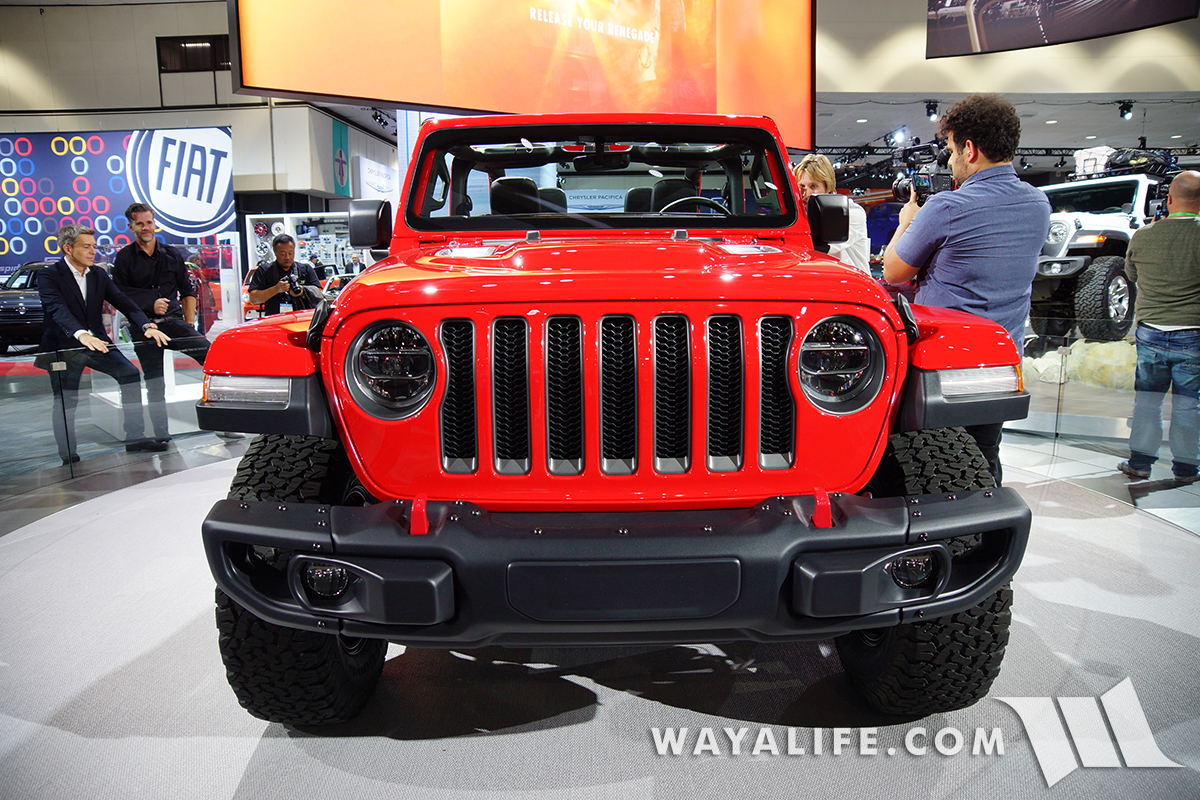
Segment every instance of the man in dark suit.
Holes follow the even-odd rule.
[[[155,323],[159,330],[170,336],[169,349],[184,352],[203,367],[210,343],[193,325],[198,301],[183,258],[173,247],[157,241],[154,211],[147,205],[135,203],[127,208],[125,214],[134,241],[120,250],[115,256],[111,276],[118,289],[138,305],[145,315]],[[163,346],[143,335],[140,328],[130,320],[129,329],[146,385],[149,414],[156,442],[170,441],[165,391]]]
[[[81,225],[67,225],[58,230],[57,239],[64,258],[38,273],[38,287],[44,311],[42,347],[50,375],[54,397],[53,430],[64,466],[80,460],[74,452],[74,419],[81,373],[86,366],[114,377],[120,386],[127,452],[159,452],[167,450],[167,445],[145,437],[139,371],[114,345],[105,332],[102,317],[103,302],[108,302],[123,313],[151,339],[161,347],[171,341],[135,304],[118,289],[104,270],[94,266],[96,251],[94,230]]]

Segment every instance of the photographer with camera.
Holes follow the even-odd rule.
[[[280,234],[271,241],[276,261],[254,271],[248,287],[249,302],[264,305],[264,315],[278,314],[312,307],[304,287],[309,286],[319,288],[319,281],[313,268],[307,263],[295,264],[295,240],[287,234]]]
[[[1013,105],[1000,95],[972,95],[954,103],[940,119],[937,136],[947,138],[949,164],[957,189],[934,193],[920,206],[915,184],[900,214],[898,227],[884,254],[884,280],[895,285],[917,277],[916,303],[966,311],[997,322],[1007,330],[1022,355],[1025,324],[1038,257],[1049,230],[1050,203],[1042,191],[1020,180],[1011,164],[1020,139],[1020,121]],[[967,427],[986,457],[998,485],[1001,480],[999,453],[1002,423]]]

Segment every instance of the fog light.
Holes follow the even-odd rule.
[[[308,563],[305,569],[304,578],[306,586],[315,593],[324,597],[335,598],[344,593],[349,585],[349,576],[345,568],[329,564],[315,563]]]
[[[893,560],[890,565],[890,573],[895,583],[902,588],[909,589],[915,589],[927,582],[934,572],[936,562],[933,553],[919,553],[899,557]]]

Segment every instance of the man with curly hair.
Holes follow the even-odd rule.
[[[1023,353],[1024,325],[1029,312],[1031,291],[1040,251],[1049,229],[1050,204],[1044,192],[1020,180],[1011,164],[1020,140],[1020,121],[1009,100],[994,94],[969,96],[953,104],[940,119],[937,136],[946,138],[956,190],[934,194],[920,207],[914,191],[900,213],[898,227],[884,254],[884,280],[898,284],[917,277],[916,303],[971,312],[999,323],[1010,333],[1019,353]],[[968,427],[1000,483],[999,447],[1002,423]]]

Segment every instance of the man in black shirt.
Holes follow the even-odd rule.
[[[171,338],[168,348],[183,352],[202,366],[209,348],[209,341],[193,327],[196,311],[197,299],[183,257],[171,247],[156,240],[154,211],[146,205],[135,202],[126,209],[125,214],[134,241],[120,250],[113,261],[112,277],[119,289],[137,304],[146,315]],[[157,442],[169,442],[168,417],[166,407],[162,348],[147,339],[139,329],[129,328],[146,383],[149,414]]]
[[[311,265],[295,262],[295,240],[287,234],[280,234],[273,239],[272,245],[276,260],[267,266],[256,269],[250,279],[248,294],[250,303],[263,305],[265,316],[312,307],[306,301],[302,286],[314,286],[319,288],[319,280]]]

